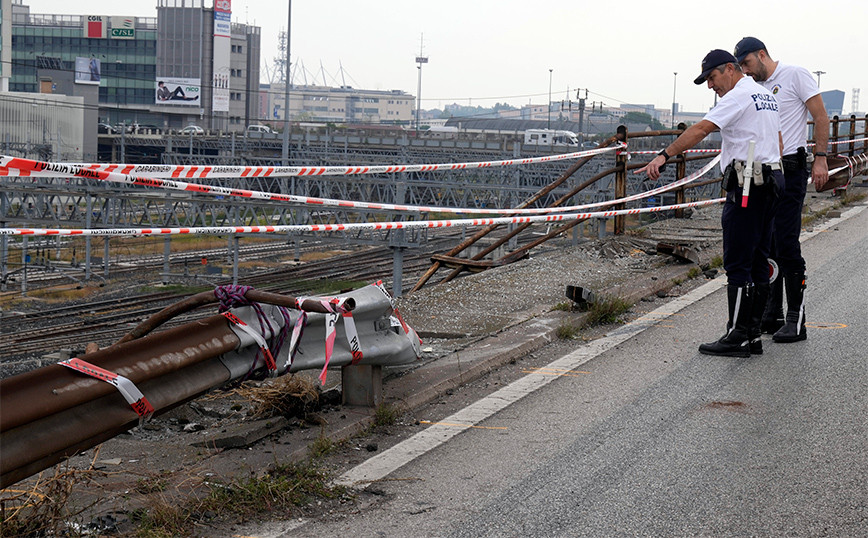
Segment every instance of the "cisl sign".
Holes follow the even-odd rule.
[[[111,26],[110,33],[110,37],[114,39],[135,39],[135,21],[133,17],[112,16],[110,19]]]

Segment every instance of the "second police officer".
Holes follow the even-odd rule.
[[[721,166],[726,197],[721,218],[723,233],[723,262],[727,277],[728,321],[725,334],[716,341],[700,345],[699,350],[702,354],[736,357],[749,357],[751,353],[762,353],[760,323],[769,288],[768,258],[776,199],[784,181],[780,163],[782,148],[778,104],[773,94],[743,74],[736,58],[727,51],[716,49],[709,52],[702,61],[700,74],[693,82],[698,85],[705,83],[722,99],[699,122],[691,126],[649,163],[634,173],[645,172],[652,181],[660,177],[660,168],[669,158],[694,146],[714,131],[721,132]],[[743,197],[747,199],[746,207],[742,206]]]
[[[818,86],[807,69],[772,60],[763,42],[753,37],[745,37],[737,43],[734,53],[744,72],[774,94],[780,107],[785,185],[779,201],[773,226],[772,257],[780,269],[780,277],[772,283],[769,300],[763,315],[762,331],[773,334],[773,341],[783,343],[806,340],[804,307],[805,275],[805,261],[801,254],[799,239],[803,204],[809,175],[813,176],[815,187],[820,190],[829,178],[826,156],[829,128],[829,121]],[[806,150],[806,127],[809,114],[813,118],[816,143],[812,155]],[[787,312],[783,313],[783,283],[786,288]]]

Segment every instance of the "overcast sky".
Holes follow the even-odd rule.
[[[296,0],[292,5],[290,43],[295,82],[312,84],[347,85],[365,89],[401,90],[417,96],[418,73],[415,58],[421,52],[430,59],[422,68],[422,108],[440,108],[451,103],[489,106],[499,101],[516,105],[546,102],[551,84],[552,100],[575,99],[577,88],[588,89],[588,99],[613,107],[621,103],[650,103],[667,110],[674,97],[684,111],[705,111],[713,105],[715,95],[706,87],[692,84],[704,55],[714,47],[732,51],[737,40],[749,34],[763,39],[773,59],[824,72],[820,79],[821,90],[837,89],[845,92],[844,113],[851,113],[852,88],[861,88],[860,110],[868,110],[868,61],[864,60],[868,35],[857,27],[868,19],[868,0],[728,0],[714,3],[704,0],[621,0],[616,2],[569,0],[440,0],[424,2],[416,0]],[[287,0],[232,0],[233,22],[244,22],[262,27],[262,63],[271,65],[277,53],[277,34],[287,26]],[[102,0],[23,0],[36,13],[156,16],[156,0],[121,2]]]

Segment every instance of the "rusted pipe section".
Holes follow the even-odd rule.
[[[149,333],[164,323],[180,315],[206,305],[216,304],[220,301],[213,291],[206,291],[194,295],[174,304],[169,306],[147,319],[121,338],[117,343],[123,343],[137,339]],[[298,306],[296,297],[257,290],[249,288],[244,295],[249,301],[254,302],[294,308]],[[327,309],[318,301],[307,299],[301,303],[301,310],[308,312],[328,313]],[[348,298],[344,305],[348,310],[352,310],[355,305],[352,298]]]

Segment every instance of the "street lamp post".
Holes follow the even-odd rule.
[[[290,119],[290,45],[291,13],[291,0],[288,0],[287,26],[286,35],[286,43],[284,81],[284,118],[282,138],[282,151],[281,155],[283,166],[289,166]]]
[[[672,129],[676,128],[675,127],[676,104],[676,91],[677,83],[676,85],[677,77],[677,72],[674,72],[673,85],[672,113],[671,124],[672,122]]]
[[[550,129],[551,127],[550,123],[551,121],[551,103],[552,81],[552,75],[553,69],[549,69],[550,77],[549,89],[547,107],[548,113],[547,128]]]
[[[817,80],[818,88],[820,85],[820,79],[822,74],[826,74],[826,72],[824,71],[818,70],[813,72],[816,76],[817,74]]]
[[[415,127],[416,137],[419,138],[419,124],[421,109],[421,92],[422,70],[422,64],[428,63],[428,57],[422,56],[423,48],[423,36],[420,40],[420,55],[416,57],[418,73],[417,103],[415,122]]]

